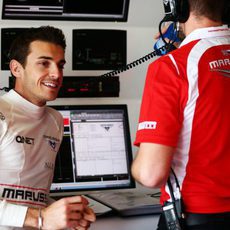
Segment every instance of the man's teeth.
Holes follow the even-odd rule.
[[[52,83],[44,83],[45,86],[56,88],[58,86],[56,84]]]

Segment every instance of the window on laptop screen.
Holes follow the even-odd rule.
[[[129,127],[127,105],[90,105],[80,106],[51,106],[63,114],[64,128],[64,137],[58,154],[56,160],[55,171],[53,181],[51,188],[51,193],[60,193],[82,191],[109,189],[134,188],[135,184],[131,176],[130,168],[132,157],[131,145]]]

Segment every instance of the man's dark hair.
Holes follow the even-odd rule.
[[[190,11],[192,11],[198,16],[204,16],[214,21],[222,21],[222,19],[224,12],[229,0],[189,0]]]
[[[25,30],[27,31],[23,33],[18,36],[13,42],[9,51],[9,60],[15,59],[16,60],[25,68],[27,56],[29,55],[30,51],[30,44],[34,41],[42,41],[52,43],[58,45],[60,45],[64,51],[66,47],[66,43],[65,36],[61,30],[57,28],[50,26],[40,26],[42,27],[34,28],[29,28]]]

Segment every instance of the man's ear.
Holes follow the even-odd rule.
[[[11,73],[12,73],[12,75],[16,77],[17,79],[17,77],[21,77],[21,72],[22,74],[23,67],[17,60],[13,59],[14,60],[11,60],[9,65]]]

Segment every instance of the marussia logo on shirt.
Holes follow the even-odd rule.
[[[53,151],[57,152],[58,142],[59,144],[60,140],[54,137],[44,135],[43,137],[44,137],[48,144],[51,148]]]
[[[0,120],[3,120],[1,121],[5,120],[5,117],[3,113],[1,111],[0,113]]]
[[[218,68],[223,68],[224,66],[224,68],[228,66],[230,66],[230,59],[228,58],[224,59],[220,59],[209,62],[210,69],[213,70],[217,69]]]
[[[28,203],[33,204],[46,204],[47,200],[47,194],[43,188],[42,190],[28,187],[22,187],[15,185],[0,184],[0,197],[4,199],[6,199],[12,202]]]
[[[226,59],[219,59],[209,62],[209,66],[211,71],[213,71],[217,72],[223,76],[226,77],[230,77],[230,72],[229,68],[230,64],[230,59],[228,58],[224,58]],[[224,54],[225,56],[229,55],[229,50],[225,50],[225,54]],[[223,54],[223,51],[222,52]]]
[[[55,150],[56,146],[56,142],[51,140],[48,141],[50,146],[51,146],[51,148]]]

